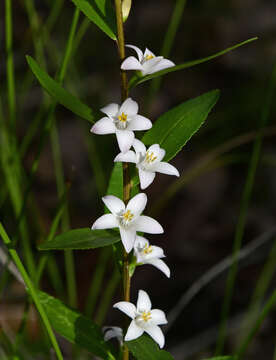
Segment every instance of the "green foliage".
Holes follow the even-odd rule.
[[[79,229],[74,229],[57,236],[52,241],[47,241],[38,247],[40,251],[41,250],[65,250],[74,249],[78,250],[87,249],[93,249],[101,247],[108,246],[120,241],[120,236],[110,231],[100,230],[92,230],[88,228],[81,228]]]
[[[106,194],[111,195],[113,195],[121,199],[123,199],[123,168],[122,163],[118,162],[116,163],[115,163],[111,174],[108,187],[107,192]]]
[[[137,360],[173,360],[173,358],[171,354],[166,351],[162,350],[160,350],[157,344],[147,335],[142,335],[142,336],[134,340],[125,343],[130,351]]]
[[[59,103],[77,115],[93,123],[95,115],[93,113],[92,109],[87,106],[87,105],[83,103],[77,98],[66,90],[56,81],[52,78],[43,70],[41,68],[35,60],[30,56],[26,56],[27,61],[33,73],[42,86],[47,92],[51,96]]]
[[[115,13],[113,9],[109,0],[72,0],[75,5],[79,8],[88,19],[96,25],[107,35],[113,40],[116,40],[116,20]]]
[[[145,134],[142,140],[146,145],[157,143],[166,150],[165,160],[168,161],[175,156],[195,133],[206,119],[209,113],[219,98],[219,90],[213,90],[198,97],[185,102],[170,110],[159,117],[152,128]]]
[[[155,73],[144,76],[134,75],[131,79],[129,83],[129,90],[137,85],[157,77],[165,75],[165,74],[185,69],[208,61],[225,54],[228,52],[233,50],[250,42],[257,40],[257,37],[255,37],[242,42],[237,44],[224,50],[218,52],[205,58],[203,58],[196,60],[191,61],[159,71]]]
[[[107,344],[104,340],[103,335],[99,327],[86,317],[77,312],[72,310],[64,305],[61,301],[51,296],[44,292],[40,291],[38,294],[40,302],[43,306],[48,317],[55,331],[72,343],[76,344],[89,351],[95,355],[107,360],[114,359]]]

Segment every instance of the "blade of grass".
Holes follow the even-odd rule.
[[[109,307],[114,294],[118,286],[121,279],[121,276],[117,268],[113,268],[113,273],[107,284],[106,288],[103,295],[101,299],[100,305],[97,311],[97,314],[95,318],[95,322],[99,325],[101,326],[102,325],[104,321]]]
[[[259,161],[264,133],[264,128],[267,124],[269,117],[269,113],[273,97],[276,84],[276,64],[273,69],[262,111],[260,119],[260,126],[259,133],[254,143],[252,154],[248,169],[247,176],[242,196],[238,221],[236,227],[232,254],[234,261],[229,271],[226,283],[226,290],[221,313],[221,322],[220,329],[215,352],[215,355],[220,355],[223,351],[227,325],[227,318],[229,313],[238,267],[237,255],[241,247],[246,221],[247,215],[256,173]]]
[[[103,282],[103,279],[106,268],[107,265],[111,255],[109,248],[103,248],[100,252],[96,268],[93,273],[93,275],[89,289],[85,307],[85,314],[89,317],[91,317],[94,311],[97,300],[100,292],[101,286]]]
[[[181,21],[182,16],[186,5],[187,0],[176,0],[171,18],[167,30],[161,51],[161,55],[166,58],[170,55],[174,40]],[[147,101],[148,106],[152,101],[154,96],[160,88],[163,77],[158,77],[153,80],[150,85],[149,90]]]
[[[238,358],[238,359],[242,359],[251,342],[256,334],[260,328],[264,320],[267,316],[274,306],[276,302],[276,290],[275,290],[270,297],[264,306],[261,313],[258,318],[254,325],[251,329],[248,335],[244,341],[241,345],[236,354]]]
[[[17,267],[17,268],[20,273],[33,300],[39,313],[44,324],[58,359],[63,360],[63,357],[56,339],[54,334],[50,323],[44,310],[44,309],[40,303],[36,290],[19,257],[15,249],[11,247],[11,241],[8,236],[1,222],[0,225],[0,234],[4,243],[7,247],[11,257]]]

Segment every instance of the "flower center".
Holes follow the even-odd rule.
[[[153,249],[152,250],[152,246],[147,244],[147,246],[146,244],[143,250],[143,253],[146,255],[152,253]]]
[[[120,214],[119,215],[119,220],[121,225],[124,226],[128,226],[130,224],[134,217],[134,214],[129,210],[128,210]]]
[[[154,56],[149,54],[147,56],[146,54],[145,60],[147,61],[153,58],[154,58]]]
[[[146,322],[151,319],[151,313],[149,310],[148,312],[144,311],[145,312],[142,312],[141,316],[144,322],[145,321]]]
[[[122,129],[126,129],[127,126],[129,121],[128,116],[128,115],[123,112],[121,114],[114,119],[115,124],[117,128],[121,130]]]
[[[148,152],[147,150],[145,160],[147,164],[150,164],[154,162],[157,158],[158,157],[153,155],[155,154],[152,152]]]

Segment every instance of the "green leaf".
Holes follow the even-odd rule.
[[[107,195],[113,195],[121,199],[123,199],[123,168],[122,163],[118,162],[117,161],[114,165],[110,178],[108,187],[107,191]]]
[[[106,0],[72,0],[76,7],[78,7],[88,19],[96,25],[113,40],[116,40],[116,19],[114,11],[110,3],[110,1]]]
[[[235,356],[219,356],[217,357],[216,357],[205,359],[203,360],[237,360],[239,359]]]
[[[26,56],[27,61],[33,73],[41,85],[47,92],[51,96],[59,103],[77,115],[89,121],[90,122],[94,122],[94,115],[92,109],[87,106],[87,105],[83,103],[77,98],[64,89],[60,84],[48,75],[45,71],[41,69],[37,62],[30,56]]]
[[[219,90],[214,90],[200,96],[185,102],[170,110],[159,117],[152,127],[144,136],[142,140],[146,145],[157,143],[166,150],[165,161],[168,161],[174,157],[200,127],[207,117],[212,108],[216,103],[219,97]]]
[[[92,230],[88,228],[81,228],[79,229],[74,229],[57,236],[52,240],[39,245],[39,250],[51,250],[84,249],[93,249],[101,247],[108,246],[120,241],[120,237],[114,232],[102,230]]]
[[[134,340],[125,342],[125,343],[130,351],[137,360],[173,360],[173,358],[171,354],[166,351],[162,350],[160,350],[157,344],[147,335],[142,335],[142,336]]]
[[[223,50],[205,58],[203,58],[191,61],[175,66],[162,70],[152,74],[141,77],[142,76],[135,75],[132,77],[129,83],[129,89],[133,88],[135,86],[144,82],[160,76],[162,76],[169,73],[181,70],[206,62],[215,58],[223,55],[239,47],[256,40],[259,38],[255,37],[254,37]]]
[[[72,343],[77,345],[87,350],[95,355],[107,360],[115,359],[111,354],[109,346],[104,340],[103,335],[99,327],[88,318],[64,305],[61,301],[51,296],[44,292],[39,291],[38,294],[39,299],[48,317],[51,324],[56,332]]]

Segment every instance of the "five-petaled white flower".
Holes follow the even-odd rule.
[[[138,56],[138,60],[133,56],[127,57],[123,62],[121,66],[121,70],[137,70],[141,71],[142,75],[151,74],[176,65],[173,62],[167,59],[162,56],[155,56],[147,47],[144,53],[137,47],[132,45],[126,45],[126,46],[135,50]]]
[[[135,153],[131,150],[125,153],[121,153],[116,156],[114,160],[116,162],[130,162],[135,163],[138,170],[139,178],[141,186],[141,190],[147,188],[153,181],[157,172],[169,175],[179,176],[179,172],[175,167],[170,164],[166,162],[161,162],[165,155],[165,150],[161,148],[158,144],[151,145],[147,150],[144,144],[140,140],[134,139],[133,146]]]
[[[158,344],[162,349],[164,345],[165,339],[163,333],[158,325],[162,325],[167,324],[167,320],[165,315],[162,310],[156,309],[151,310],[151,302],[149,297],[147,293],[143,290],[139,290],[138,298],[137,303],[137,307],[133,304],[129,302],[124,301],[116,303],[113,307],[118,309],[128,315],[132,320],[128,328],[127,332],[125,336],[125,341],[129,341],[135,339],[139,337],[145,332],[149,334]]]
[[[134,245],[134,253],[136,257],[136,261],[138,265],[146,264],[150,264],[154,266],[164,273],[169,279],[170,276],[170,270],[169,268],[161,258],[165,257],[163,249],[157,246],[154,246],[150,245],[149,241],[143,237],[137,235],[136,238]]]
[[[103,201],[106,206],[111,212],[111,214],[106,214],[97,219],[92,226],[92,230],[97,229],[106,229],[119,227],[121,239],[125,249],[129,253],[133,248],[136,236],[136,231],[138,231],[153,234],[159,234],[164,232],[163,228],[157,221],[150,217],[141,215],[141,214],[145,208],[147,201],[147,196],[143,193],[139,193],[130,200],[126,207],[122,200],[112,195],[108,195],[102,198]]]
[[[108,116],[104,117],[95,123],[91,129],[91,132],[97,134],[102,135],[115,133],[117,138],[118,143],[120,150],[124,153],[129,150],[133,143],[134,139],[134,131],[151,129],[152,125],[151,121],[145,117],[138,114],[138,104],[130,98],[127,98],[119,108],[119,104],[111,103],[100,110]]]

